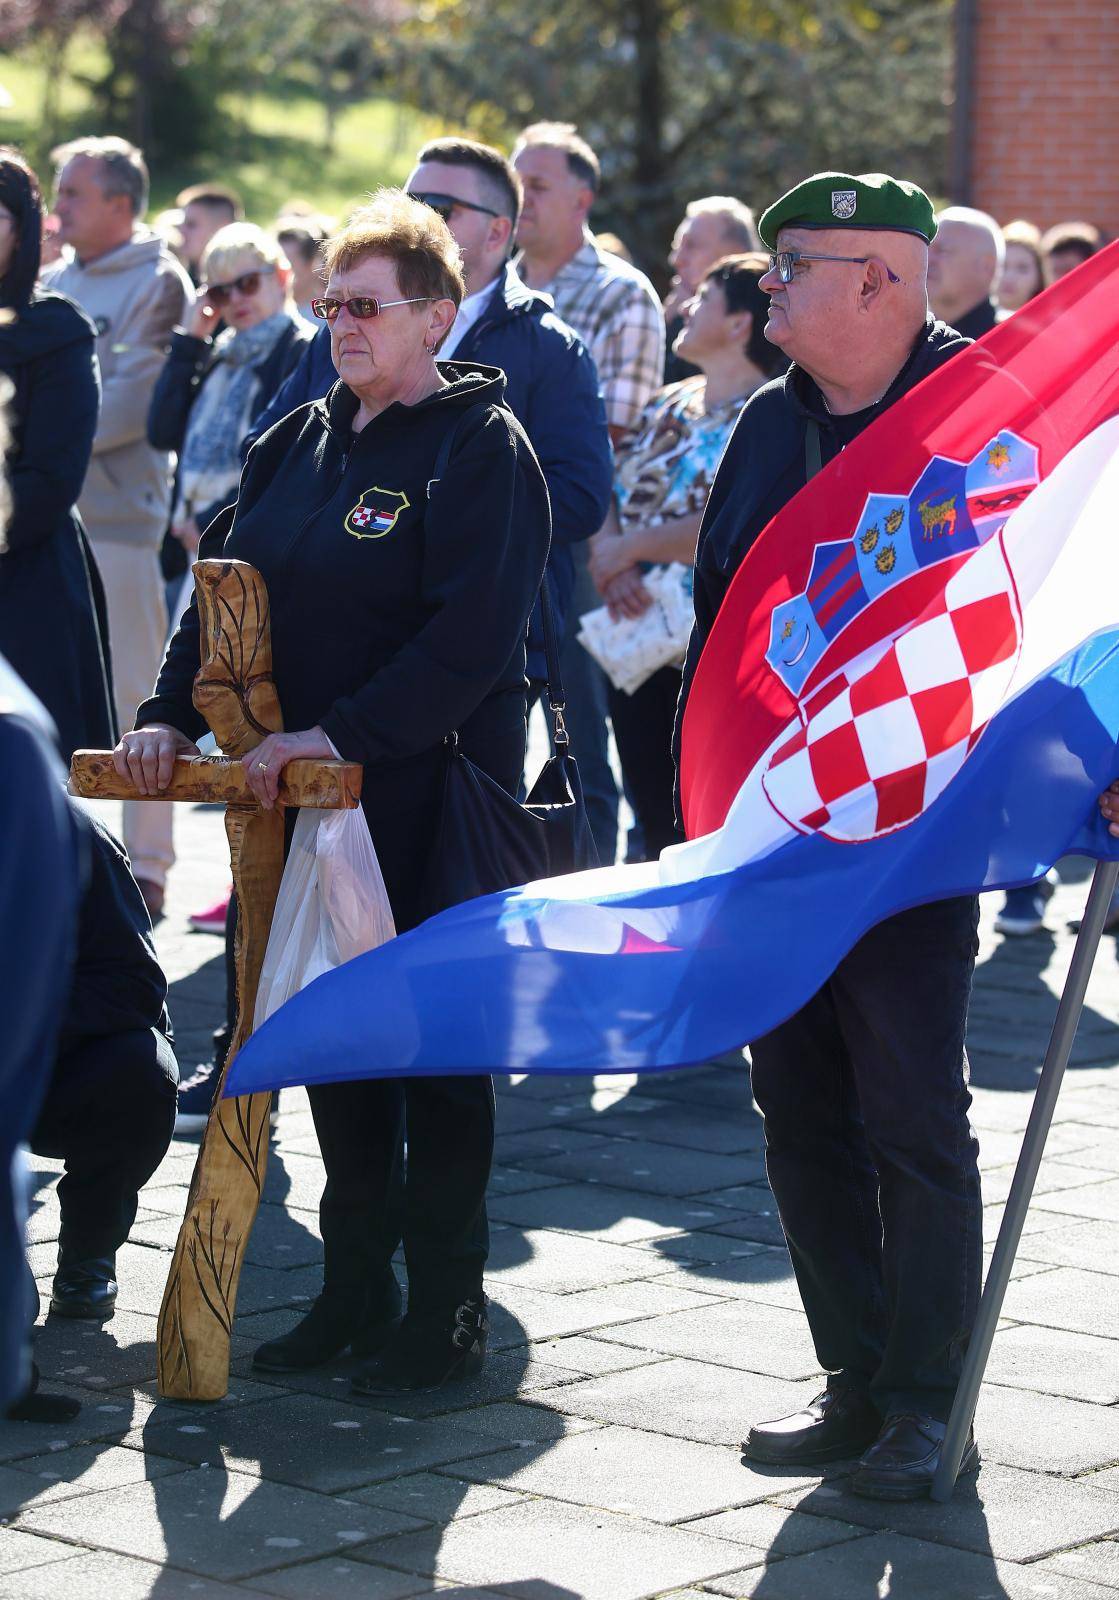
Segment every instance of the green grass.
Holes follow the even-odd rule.
[[[162,166],[152,172],[152,212],[168,207],[182,187],[198,181],[225,181],[241,191],[249,218],[267,225],[286,201],[299,196],[327,214],[340,217],[379,184],[399,184],[408,176],[416,149],[427,139],[447,130],[445,124],[384,98],[372,99],[343,111],[337,119],[333,150],[324,149],[326,126],[322,104],[309,87],[291,83],[245,97],[228,96],[223,104],[231,129],[223,154]],[[12,100],[0,113],[0,141],[18,145],[32,160],[46,189],[51,181],[48,152],[55,139],[81,132],[96,132],[89,93],[80,76],[94,74],[100,65],[96,51],[84,46],[71,52],[61,87],[58,122],[53,132],[42,125],[43,69],[33,58],[0,55],[0,84]]]

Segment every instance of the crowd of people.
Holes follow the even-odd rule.
[[[425,144],[403,189],[381,191],[340,224],[295,200],[266,228],[247,221],[231,188],[200,183],[147,226],[148,174],[140,151],[118,138],[83,138],[57,150],[51,211],[18,151],[0,151],[0,369],[12,385],[11,511],[0,566],[0,651],[52,716],[58,752],[110,745],[142,795],[165,789],[174,759],[207,731],[190,698],[200,641],[189,563],[222,552],[253,563],[268,583],[283,726],[245,759],[250,787],[271,807],[284,765],[295,757],[347,758],[366,768],[362,799],[399,932],[431,906],[428,860],[439,823],[448,736],[510,795],[521,787],[528,711],[549,692],[541,586],[559,627],[568,724],[600,860],[618,857],[621,803],[610,739],[634,818],[625,858],[651,860],[679,839],[673,733],[699,649],[744,552],[782,503],[901,394],[1102,246],[1086,222],[1039,229],[955,205],[938,213],[914,185],[868,176],[812,178],[756,216],[741,198],[709,195],[688,203],[671,245],[668,294],[590,226],[601,183],[598,156],[569,124],[536,123],[503,152],[460,137]],[[828,1388],[807,1411],[751,1432],[746,1454],[792,1465],[864,1449],[863,1492],[889,1497],[927,1489],[978,1295],[979,1185],[964,1082],[963,1030],[974,950],[975,902],[967,898],[911,911],[868,936],[812,1004],[752,1049],[754,1094],[765,1120],[770,1175]],[[486,1357],[486,1189],[494,1145],[493,1085],[480,1078],[371,1080],[310,1091],[324,1170],[324,1291],[292,1331],[256,1351],[261,1370],[315,1368],[349,1348],[366,1359],[355,1392],[390,1395],[471,1375]],[[65,1159],[55,1313],[96,1319],[113,1313],[116,1261],[143,1184],[173,1137],[177,1069],[152,937],[173,856],[170,806],[125,803],[122,846],[78,813],[55,819],[64,849],[88,863],[53,1029],[27,1027],[24,1068],[48,1047],[55,1066],[0,1137]],[[577,638],[581,616],[603,606],[619,628],[650,610],[649,572],[674,565],[695,601],[693,643],[631,691],[614,685]],[[205,1123],[229,1039],[226,1016],[209,1060],[178,1087],[178,1132]],[[1040,925],[1045,885],[1010,892],[1000,919],[1007,933]],[[196,918],[232,940],[237,906],[228,897]],[[5,1398],[28,1416],[48,1405],[7,1372]],[[402,1240],[409,1274],[406,1312],[391,1261]],[[18,1281],[12,1241],[0,1233],[0,1273]],[[882,954],[893,976],[888,1019],[880,976]]]

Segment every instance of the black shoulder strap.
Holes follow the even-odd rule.
[[[539,602],[543,627],[547,680],[548,703],[554,715],[556,743],[567,744],[567,735],[562,714],[565,706],[565,699],[559,661],[559,651],[554,612],[546,576],[539,590]],[[488,409],[488,403],[479,403],[461,411],[441,442],[434,466],[432,476],[427,485],[427,499],[431,498],[433,489],[445,474],[461,431],[468,417],[480,409]]]
[[[814,418],[809,418],[807,422],[804,443],[806,482],[818,474],[822,468],[822,451],[819,425]]]

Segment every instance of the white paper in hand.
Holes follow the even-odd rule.
[[[362,809],[320,810],[301,808],[281,883],[260,977],[253,1028],[257,1028],[294,994],[325,972],[395,937],[395,927],[377,857]]]
[[[616,688],[630,695],[661,667],[682,662],[694,621],[690,570],[678,562],[643,573],[645,585],[654,602],[639,618],[612,620],[605,605],[582,616],[577,639],[602,667]]]

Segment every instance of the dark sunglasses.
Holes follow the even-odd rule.
[[[460,207],[495,217],[502,214],[488,207],[443,193],[429,192],[407,191],[408,197],[427,206],[436,212],[447,223],[455,208]]]
[[[839,262],[853,264],[866,264],[875,258],[866,257],[856,258],[796,251],[783,251],[769,254],[770,271],[776,270],[782,284],[793,283],[796,265],[803,261],[818,261]],[[889,282],[898,283],[902,280],[886,266]]]
[[[243,274],[229,283],[204,285],[202,291],[206,299],[218,308],[228,303],[235,292],[250,298],[259,291],[263,277],[274,273],[274,267],[265,267]]]
[[[384,303],[373,297],[359,296],[343,300],[327,297],[312,300],[310,304],[313,315],[330,323],[334,322],[344,307],[355,320],[368,320],[376,317],[389,307],[429,302],[435,297],[415,297]]]

